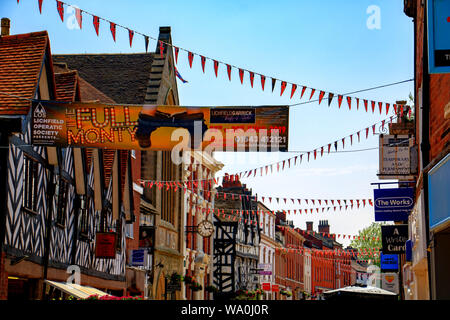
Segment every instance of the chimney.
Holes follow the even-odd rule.
[[[1,21],[1,36],[6,36],[10,35],[10,19],[6,18],[2,18]]]
[[[309,222],[306,222],[307,227],[307,231],[313,231],[313,222],[311,221],[307,221]]]
[[[319,223],[318,232],[322,233],[326,233],[329,234],[330,228],[329,223],[328,225],[328,220],[323,220],[319,221]]]

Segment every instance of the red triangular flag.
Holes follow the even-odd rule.
[[[343,100],[343,96],[342,95],[338,95],[338,105],[340,109],[342,101]]]
[[[315,92],[315,90],[313,87],[311,90],[310,99],[308,100],[311,100]]]
[[[357,103],[357,110],[359,110],[359,98],[355,98]]]
[[[214,60],[214,71],[217,79],[218,70],[218,68],[219,64],[218,61]]]
[[[375,101],[371,101],[372,109],[373,114],[375,109],[375,104],[376,102]]]
[[[291,94],[290,98],[292,99],[293,96],[297,88],[297,85],[296,84],[292,84]]]
[[[100,18],[96,16],[94,16],[92,22],[94,25],[95,32],[97,33],[97,37],[98,35],[98,30],[100,26]]]
[[[82,10],[78,8],[75,8],[75,15],[80,29],[82,29]]]
[[[348,107],[349,105],[349,110],[351,110],[351,97],[347,96],[346,99],[347,97]]]
[[[366,130],[366,140],[368,137],[369,127],[367,127]]]
[[[42,15],[42,4],[43,0],[38,0],[39,10]]]
[[[239,70],[239,75],[241,83],[242,85],[243,83],[244,70],[240,69]]]
[[[273,92],[275,87],[276,81],[276,79],[274,78],[272,78],[272,92]]]
[[[201,56],[201,60],[202,70],[204,74],[205,72],[205,66],[206,58],[203,56]]]
[[[110,22],[110,30],[114,41],[116,41],[116,37],[115,39],[116,33],[116,24],[112,22]]]
[[[389,103],[386,103],[386,115],[387,115],[389,111],[390,105]]]
[[[366,99],[363,100],[366,112],[368,111],[368,100],[364,100]]]
[[[263,75],[260,75],[261,81],[262,90],[264,91],[265,84],[265,80],[267,78]]]
[[[175,46],[174,45],[175,53],[175,58],[177,64],[178,55],[179,51],[179,48]]]
[[[63,4],[62,2],[57,0],[56,2],[57,6],[57,10],[62,21],[63,23],[64,21],[64,9]]]
[[[253,72],[249,72],[249,76],[252,89],[253,87],[254,77],[254,73]]]
[[[188,52],[188,59],[190,67],[191,68],[192,68],[192,64],[194,56],[195,55],[191,52]]]
[[[227,71],[229,79],[230,82],[231,80],[231,66],[227,64]]]
[[[378,102],[380,113],[381,115],[382,111],[382,105],[383,103],[382,102]]]
[[[324,91],[320,91],[319,98],[319,106],[324,96],[325,92]]]
[[[281,84],[281,90],[280,95],[281,97],[284,92],[286,88],[287,84],[285,81],[282,81]]]
[[[305,92],[307,87],[305,86],[303,86],[300,99],[301,99],[304,93]]]
[[[134,34],[134,31],[129,29],[128,32],[129,30],[129,37],[130,47],[132,47],[132,42]]]

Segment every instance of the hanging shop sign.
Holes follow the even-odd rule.
[[[139,105],[110,105],[87,103],[62,103],[38,101],[33,103],[32,143],[36,145],[55,146],[72,146],[119,149],[170,150],[188,151],[192,149],[199,149],[213,151],[288,151],[288,143],[289,108],[285,106],[239,107],[194,107]]]
[[[375,221],[407,221],[410,213],[413,208],[414,202],[414,188],[392,188],[390,189],[374,189],[374,199]]]
[[[379,173],[378,175],[379,179],[411,179],[414,177],[411,175],[417,172],[417,163],[415,154],[416,150],[413,145],[413,139],[407,135],[383,135],[381,134],[379,138]]]
[[[399,263],[398,256],[397,254],[383,254],[383,252],[380,256],[380,269],[383,271],[397,271]]]
[[[271,287],[272,291],[273,292],[279,292],[279,285],[277,284],[272,284],[272,289]]]
[[[271,291],[271,283],[262,283],[262,290],[267,291]]]
[[[381,276],[381,288],[383,289],[394,293],[399,294],[399,280],[398,273],[382,273]]]
[[[272,265],[270,264],[258,264],[258,274],[261,275],[272,275]]]
[[[400,225],[381,226],[382,240],[382,249],[383,253],[390,254],[398,254],[405,253],[405,246],[408,239],[408,224],[403,224]]]
[[[95,239],[95,254],[96,258],[109,259],[115,259],[116,255],[116,248],[117,234],[112,232],[97,232]]]
[[[149,260],[148,249],[136,249],[131,251],[131,264],[132,266],[141,267],[148,267],[149,265]]]
[[[155,228],[151,226],[140,226],[139,229],[139,248],[143,248],[151,253],[154,247],[155,232]]]
[[[450,225],[450,199],[449,195],[450,185],[450,154],[447,154],[444,159],[443,159],[432,168],[428,173],[429,199],[428,203],[429,209],[429,222],[430,230],[434,231],[438,231],[443,229]]]
[[[429,73],[450,73],[450,36],[449,38],[450,30],[450,0],[429,0],[427,3],[427,15],[428,47],[429,69]]]

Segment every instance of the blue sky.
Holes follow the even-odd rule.
[[[160,26],[171,26],[173,43],[179,47],[275,78],[332,92],[343,93],[413,78],[413,22],[403,12],[403,0],[371,0],[243,1],[101,1],[73,0],[68,2],[94,14],[157,38]],[[279,197],[335,199],[373,198],[373,187],[370,183],[377,182],[378,150],[360,152],[331,154],[273,175],[244,179],[245,183],[260,195]],[[59,18],[55,0],[44,0],[42,16],[38,11],[38,0],[21,0],[18,6],[16,0],[0,0],[0,15],[11,19],[11,34],[45,30],[49,31],[52,53],[124,53],[145,51],[143,38],[136,34],[131,49],[126,31],[118,28],[116,42],[113,41],[108,26],[102,20],[99,38],[95,33],[90,16],[84,15],[83,30],[73,28],[74,16],[66,8],[64,24]],[[204,75],[197,55],[194,59],[193,68],[189,68],[187,54],[180,51],[177,68],[189,84],[178,83],[181,104],[188,106],[271,105],[285,105],[306,101],[305,95],[301,101],[298,93],[290,100],[290,85],[280,98],[279,82],[272,94],[269,81],[263,93],[257,77],[252,90],[246,73],[243,86],[234,70],[231,83],[222,64],[219,68],[219,77],[215,79],[212,63],[208,61]],[[387,117],[365,112],[363,107],[349,111],[346,103],[339,109],[335,98],[330,107],[325,102],[306,104],[290,108],[290,150],[296,151],[311,150],[334,141],[380,121]],[[314,221],[315,228],[320,220],[329,219],[332,233],[355,234],[374,220],[373,208],[361,210],[293,217],[295,225],[305,229],[305,221]],[[226,164],[224,172],[238,172],[290,157],[295,153],[279,153],[248,155],[227,153],[216,155]],[[413,82],[354,95],[360,98],[393,103],[397,100],[406,100],[413,89]],[[347,141],[345,150],[378,147],[378,137],[370,134],[368,139],[362,138],[360,143],[350,147]],[[368,29],[367,22],[374,14],[366,11],[371,5],[379,9],[379,29]],[[157,44],[151,40],[149,49],[154,50]]]

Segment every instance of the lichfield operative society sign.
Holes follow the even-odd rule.
[[[32,120],[32,134],[33,144],[49,146],[73,146],[120,149],[183,150],[200,149],[214,151],[288,151],[288,143],[289,108],[285,106],[237,107],[194,107],[139,105],[111,105],[87,103],[62,103],[38,101],[33,103]]]
[[[414,203],[414,188],[392,188],[390,189],[374,189],[374,199],[375,221],[406,221],[413,207]]]

